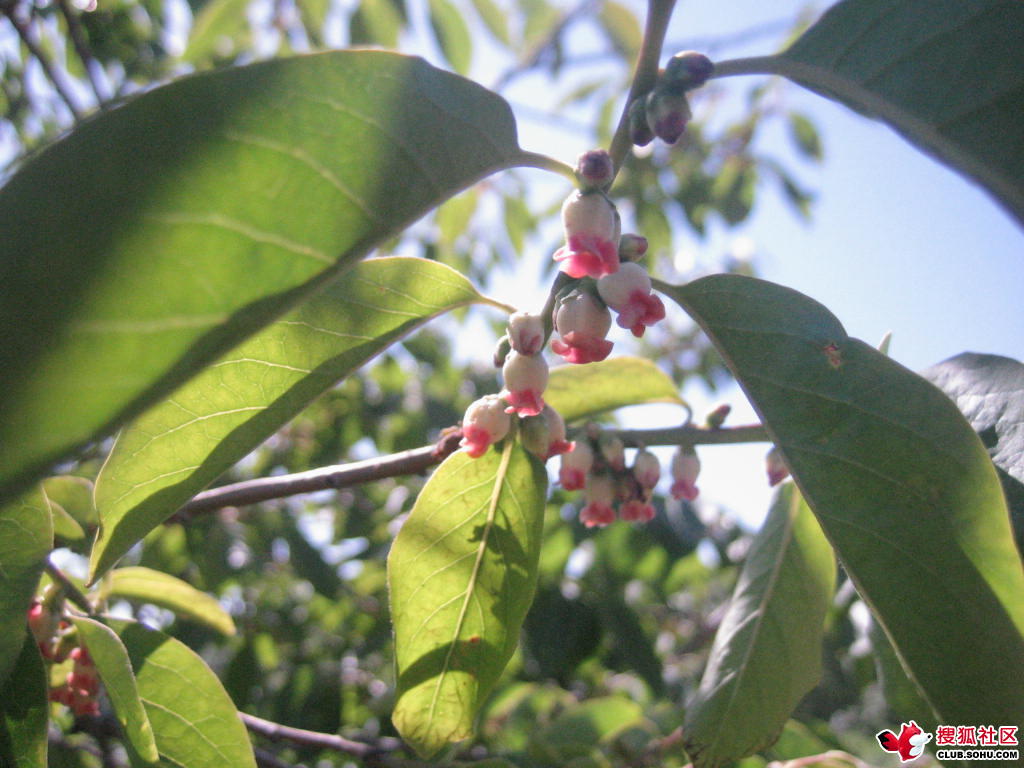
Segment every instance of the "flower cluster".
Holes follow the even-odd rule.
[[[69,656],[73,661],[73,669],[68,674],[64,684],[50,690],[48,699],[68,706],[75,716],[98,716],[100,712],[98,700],[99,680],[94,663],[85,647],[80,645],[71,649]]]
[[[693,51],[684,51],[673,56],[659,76],[653,89],[648,93],[636,99],[630,106],[628,115],[631,141],[638,146],[645,146],[656,137],[670,145],[674,144],[683,133],[692,115],[687,98],[687,92],[703,85],[714,71],[714,64],[704,55]]]
[[[42,598],[34,601],[27,614],[28,625],[44,659],[49,663],[62,664],[69,658],[73,661],[72,669],[67,675],[64,683],[49,690],[49,700],[63,704],[71,709],[76,716],[90,715],[94,716],[100,713],[98,701],[99,679],[93,662],[86,649],[78,643],[75,632],[68,622],[61,618],[63,595],[59,589],[48,588]]]

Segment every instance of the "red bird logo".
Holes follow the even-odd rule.
[[[903,723],[898,738],[892,731],[886,730],[877,733],[876,737],[882,749],[886,751],[898,753],[901,762],[908,762],[917,758],[923,753],[925,745],[932,739],[931,735],[923,731],[912,719],[909,723]]]

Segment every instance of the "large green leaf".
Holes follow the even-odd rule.
[[[47,499],[41,490],[35,490],[14,501],[0,507],[0,684],[5,680],[21,650],[26,631],[27,614],[53,544],[53,527]]]
[[[672,379],[647,358],[619,357],[585,365],[562,365],[551,370],[547,389],[544,394],[545,401],[561,414],[567,422],[582,419],[625,406],[650,403],[665,403],[684,404]]]
[[[140,696],[128,653],[117,634],[111,629],[98,621],[85,617],[75,617],[73,621],[82,641],[94,663],[112,704],[116,718],[130,746],[141,761],[154,764],[159,758],[153,730]]]
[[[424,756],[432,756],[451,742],[471,737],[475,715],[515,650],[522,622],[532,601],[536,585],[547,477],[542,466],[510,439],[501,452],[491,450],[477,460],[460,451],[447,458],[427,483],[393,545],[387,561],[397,667],[397,701],[392,718],[402,737]]]
[[[836,562],[830,545],[796,487],[790,482],[779,488],[763,527],[753,541],[731,601],[718,630],[700,686],[687,707],[684,728],[686,748],[696,768],[722,765],[762,750],[774,742],[800,700],[818,681],[821,674],[821,656],[825,616],[835,588]]]
[[[179,641],[139,623],[109,620],[127,650],[140,696],[152,728],[162,765],[171,765],[180,768],[255,768],[256,764],[248,735],[235,707],[216,676],[201,658]]]
[[[96,483],[96,500],[102,524],[92,555],[92,579],[103,573],[138,540],[294,417],[315,398],[399,338],[438,314],[483,299],[464,277],[444,265],[416,258],[392,257],[360,262],[349,274],[306,303],[235,348],[164,401],[146,412],[122,432]]]
[[[911,142],[980,183],[1014,215],[1024,222],[1024,97],[1024,3],[1015,0],[844,0],[831,8],[787,50],[777,56],[754,60],[756,66],[740,68],[741,72],[769,72],[784,75],[825,96],[891,125]]]
[[[45,666],[34,638],[29,635],[24,637],[23,647],[11,674],[4,684],[0,685],[0,764],[9,768],[47,768],[47,743],[49,716],[49,703],[47,697],[48,684]]]
[[[114,570],[111,575],[107,596],[146,602],[169,610],[178,616],[203,624],[227,636],[234,635],[236,630],[233,620],[214,597],[198,590],[186,582],[165,573],[144,567],[129,567]]]
[[[978,437],[943,392],[863,342],[849,337],[838,320],[818,303],[790,289],[750,278],[717,274],[668,291],[704,327],[749,396],[843,564],[943,723],[1019,723],[1024,715],[1024,578],[995,470]]]
[[[67,452],[134,416],[243,339],[282,314],[444,199],[488,174],[521,161],[511,110],[502,99],[473,83],[434,68],[419,59],[378,51],[343,51],[281,59],[183,78],[93,118],[31,160],[0,191],[0,218],[5,224],[0,250],[0,476],[0,497],[13,494]]]

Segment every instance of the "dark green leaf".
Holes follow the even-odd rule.
[[[794,144],[803,155],[811,159],[820,161],[823,155],[822,144],[817,129],[812,121],[804,114],[792,111],[788,116],[788,124],[790,136]]]
[[[361,0],[353,14],[350,21],[350,41],[352,45],[380,45],[391,48],[397,47],[399,34],[404,22],[402,15],[396,7],[394,0]]]
[[[665,403],[684,404],[673,381],[652,362],[643,358],[620,357],[585,365],[562,365],[551,370],[548,387],[544,394],[545,401],[561,414],[567,422],[589,417],[624,406],[651,403]]]
[[[937,723],[931,709],[918,688],[906,674],[891,643],[880,626],[876,621],[871,621],[869,634],[879,682],[883,692],[889,716],[897,722],[907,722],[913,718],[925,731],[932,732]]]
[[[235,627],[231,617],[212,596],[198,590],[186,582],[162,572],[143,567],[127,567],[113,570],[108,593],[110,598],[121,598],[148,603],[167,609],[179,616],[205,625],[227,636],[235,635]]]
[[[835,588],[836,565],[832,549],[796,487],[791,482],[780,487],[762,529],[754,539],[728,609],[720,624],[700,686],[687,708],[684,729],[687,751],[697,768],[720,766],[761,750],[773,743],[801,699],[819,681],[825,616]]]
[[[95,664],[97,672],[111,701],[116,718],[129,744],[139,759],[146,763],[156,763],[159,757],[151,725],[138,690],[128,653],[117,634],[104,624],[86,617],[75,617],[73,621],[83,644]]]
[[[833,7],[785,52],[767,60],[764,69],[788,77],[825,96],[889,124],[914,144],[982,184],[1018,219],[1024,220],[1024,132],[1024,52],[1020,31],[1024,26],[1024,5],[1017,0],[909,0],[895,4],[889,0],[844,0]]]
[[[152,727],[159,753],[164,762],[182,768],[255,768],[255,761],[248,735],[235,707],[215,675],[201,658],[177,640],[137,623],[111,620],[111,624],[127,650],[136,679],[137,689]]]
[[[535,753],[561,766],[574,756],[589,754],[595,744],[611,742],[622,731],[643,721],[643,711],[636,702],[616,695],[590,699],[558,716],[546,729],[535,737],[532,748]]]
[[[449,0],[429,0],[430,22],[439,45],[446,59],[458,73],[467,75],[472,63],[472,40],[469,29],[459,9]]]
[[[21,650],[26,631],[27,614],[53,544],[52,522],[47,499],[41,490],[35,490],[14,501],[0,507],[0,684],[5,680]]]
[[[184,78],[83,123],[67,137],[34,157],[0,191],[0,218],[6,223],[0,250],[0,392],[0,497],[22,489],[56,459],[140,412],[246,337],[312,294],[369,251],[452,194],[520,158],[511,111],[503,100],[477,85],[434,68],[419,59],[376,51],[341,51],[276,60]]]
[[[668,291],[704,327],[749,396],[846,569],[943,723],[1018,723],[1024,711],[1024,576],[993,464],[970,426],[942,392],[863,342],[849,337],[837,319],[815,301],[780,286],[747,277],[716,275]]]
[[[0,688],[0,764],[12,768],[47,768],[47,732],[49,719],[48,684],[45,666],[34,638],[30,634],[25,636],[21,650],[10,676]]]
[[[134,544],[215,479],[289,421],[317,397],[403,335],[445,311],[484,299],[463,276],[444,265],[410,257],[389,257],[362,262],[337,283],[235,348],[175,393],[172,398],[150,409],[123,431],[97,480],[96,502],[101,512],[101,530],[92,554],[92,580],[108,569]]]
[[[404,739],[423,756],[433,755],[450,743],[472,736],[474,717],[516,649],[520,627],[532,601],[537,578],[547,477],[542,466],[510,439],[500,452],[493,449],[477,460],[460,451],[447,458],[427,483],[393,545],[387,561],[398,680],[393,721]]]

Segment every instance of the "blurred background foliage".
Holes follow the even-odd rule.
[[[109,109],[132,94],[190,72],[328,48],[370,44],[418,53],[507,94],[521,124],[534,124],[573,135],[580,148],[608,144],[641,38],[641,7],[612,0],[362,0],[100,0],[98,7],[69,1],[0,0],[6,20],[0,23],[0,155],[6,176],[27,156],[97,109]],[[463,761],[501,754],[522,766],[675,766],[687,760],[672,732],[683,721],[683,702],[695,686],[751,536],[728,510],[668,501],[652,525],[585,531],[576,521],[577,497],[557,489],[548,505],[538,596],[525,624],[523,643],[481,718],[479,740],[455,755]],[[162,627],[206,657],[241,710],[284,724],[366,738],[392,736],[393,670],[384,563],[389,544],[424,480],[414,476],[209,514],[164,526],[133,551],[127,562],[165,571],[219,597],[235,618],[240,634],[228,640],[152,606],[116,605]],[[692,276],[692,267],[676,258],[679,236],[700,240],[711,220],[740,225],[764,194],[782,194],[798,217],[812,216],[814,196],[785,162],[760,150],[757,135],[769,121],[783,121],[798,155],[813,163],[822,159],[822,141],[807,116],[786,110],[782,83],[771,81],[741,92],[713,83],[695,96],[693,122],[678,146],[635,152],[613,190],[627,226],[649,238],[654,271],[670,279]],[[323,397],[218,482],[298,471],[425,445],[456,422],[471,401],[496,389],[489,356],[465,341],[465,313],[409,337]],[[557,210],[565,188],[534,185],[535,172],[510,172],[488,180],[449,201],[386,249],[445,261],[490,291],[497,277],[538,264],[528,279],[541,285],[554,274],[549,255],[558,243]],[[889,724],[872,655],[867,613],[848,583],[840,589],[829,623],[824,676],[771,751],[742,762],[745,767],[837,748],[869,755],[870,734]],[[636,349],[660,363],[681,388],[692,378],[714,390],[726,376],[721,362],[692,324],[676,319],[649,334]],[[101,765],[98,751],[69,724],[52,751],[51,766]],[[781,45],[810,20],[806,16],[766,28],[738,31],[735,40],[703,41],[708,53],[726,53],[731,43],[762,37],[767,48]],[[350,764],[351,757],[275,745],[279,759],[324,766]],[[66,473],[93,479],[109,445],[96,445]],[[745,254],[722,254],[714,270],[754,273],[757,260]],[[64,559],[72,571],[89,538],[68,544]],[[79,511],[78,519],[90,534],[96,515]],[[522,81],[538,100],[524,100]]]

